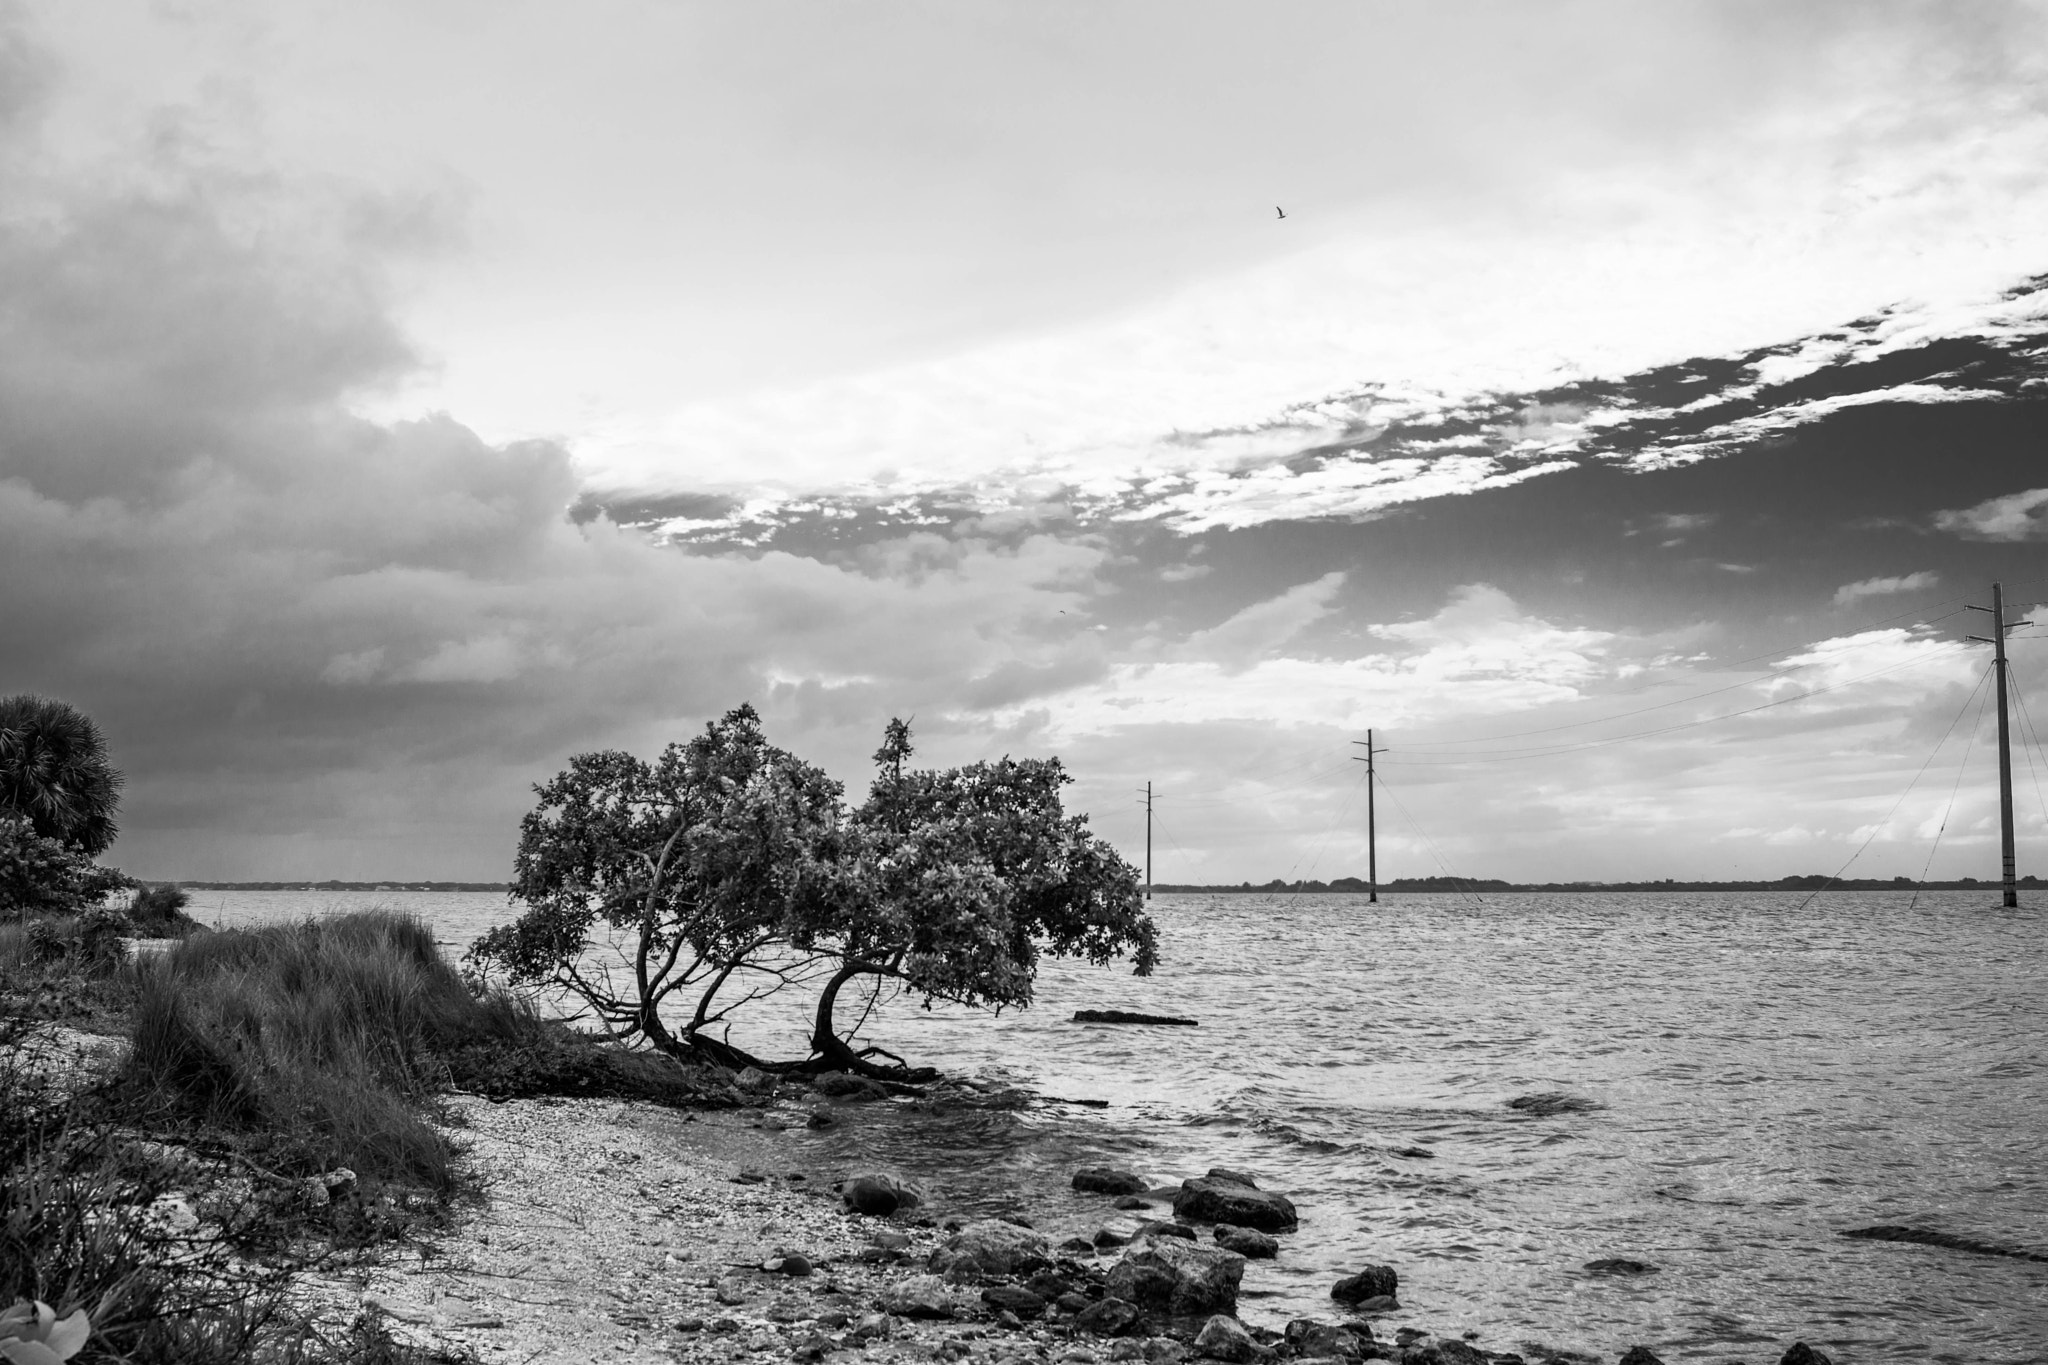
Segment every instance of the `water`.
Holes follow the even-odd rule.
[[[1840,1238],[1845,1228],[1899,1222],[2048,1254],[2048,1009],[2042,909],[2001,910],[1976,893],[1830,893],[1802,909],[1800,895],[1710,893],[1456,897],[1162,897],[1154,903],[1167,961],[1155,978],[1048,962],[1033,1011],[989,1015],[897,1003],[868,1032],[914,1061],[1110,1105],[934,1115],[877,1105],[841,1129],[787,1135],[794,1165],[897,1168],[959,1211],[1018,1210],[1058,1237],[1094,1227],[1107,1201],[1064,1188],[1078,1164],[1126,1165],[1163,1184],[1218,1164],[1248,1169],[1295,1201],[1303,1220],[1276,1263],[1253,1263],[1243,1313],[1254,1322],[1330,1312],[1328,1284],[1368,1262],[1395,1265],[1405,1308],[1392,1322],[1478,1333],[1493,1350],[1539,1341],[1613,1355],[1640,1341],[1668,1360],[1772,1362],[1797,1337],[1841,1361],[2048,1361],[2048,1264]],[[379,893],[379,902],[420,911],[456,946],[507,913],[497,895]],[[330,903],[321,893],[207,893],[193,909],[226,922],[297,916]],[[1194,1015],[1201,1028],[1114,1028],[1066,1022],[1084,1007]],[[1538,1118],[1505,1107],[1514,1095],[1561,1090],[1602,1107]],[[787,1056],[802,1045],[791,1013],[744,1040]],[[1584,1262],[1615,1255],[1656,1264],[1657,1274],[1618,1279],[1584,1273]]]

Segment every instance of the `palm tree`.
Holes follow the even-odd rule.
[[[27,817],[37,834],[54,839],[90,858],[103,853],[117,835],[115,817],[123,775],[111,765],[105,740],[96,723],[69,704],[28,694],[0,698],[0,809]]]

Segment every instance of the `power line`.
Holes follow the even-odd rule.
[[[1569,745],[1538,746],[1522,750],[1508,750],[1495,754],[1461,755],[1424,755],[1402,762],[1401,766],[1422,767],[1429,766],[1444,767],[1483,762],[1507,762],[1533,758],[1552,757],[1585,750],[1607,747],[1699,727],[1775,708],[1835,691],[1869,679],[1913,667],[1963,651],[1966,647],[1959,643],[1951,643],[1920,657],[1787,697],[1719,715],[1610,738]]]
[[[1882,829],[1891,821],[1947,741],[1991,671],[1988,667],[1966,698],[1943,735],[1882,821],[1873,826],[1869,835],[1838,871],[1819,888],[1815,888],[1801,904],[1799,908],[1802,912],[1825,890],[1839,880],[1868,847]]]
[[[1637,710],[1563,725],[1477,738],[1434,741],[1425,739],[1413,742],[1424,746],[1463,743],[1482,743],[1597,724],[1700,699],[1810,667],[1823,660],[1817,660],[1769,671],[1759,677]],[[1921,617],[1914,625],[1930,625],[1962,613],[1967,607],[1961,606],[1934,616],[1924,615],[1935,608],[1962,603],[1964,598],[1958,597],[1862,624],[1853,631],[1859,634],[1913,616]],[[1787,645],[1759,654],[1717,665],[1721,668],[1739,668],[1745,664],[1779,656],[1800,645]],[[1609,694],[1613,696],[1629,696],[1661,684],[1653,682]],[[1840,646],[1835,653],[1852,647]]]

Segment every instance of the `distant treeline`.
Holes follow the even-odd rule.
[[[510,888],[505,882],[409,881],[249,881],[237,882],[188,880],[175,883],[189,890],[294,891],[363,892],[391,891],[466,892],[505,892]],[[145,882],[149,886],[167,883]]]
[[[1851,890],[1968,890],[1994,888],[2000,883],[1969,878],[1953,881],[1917,882],[1911,878],[1837,880],[1815,874],[1767,881],[1681,881],[1669,879],[1651,881],[1515,883],[1497,879],[1400,878],[1378,884],[1382,893],[1552,892],[1806,891],[1824,888]],[[1365,893],[1370,889],[1363,879],[1348,877],[1326,882],[1312,880],[1208,885],[1154,883],[1153,891],[1169,893]],[[2038,887],[2044,884],[2034,875],[2019,878],[2021,886]]]

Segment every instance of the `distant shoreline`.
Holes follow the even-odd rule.
[[[382,891],[477,892],[509,892],[510,884],[499,882],[424,881],[262,881],[240,882],[166,879],[143,879],[145,885],[174,884],[190,890],[381,892]]]
[[[1997,889],[1999,881],[1979,879],[1916,882],[1910,879],[1832,879],[1817,874],[1764,881],[1650,881],[1516,883],[1493,879],[1405,878],[1379,883],[1378,891],[1389,894],[1635,892],[1720,892],[1850,890],[1940,891]],[[171,882],[145,881],[145,884],[177,884],[189,890],[366,892],[393,891],[430,892],[510,892],[509,883],[448,881],[263,881],[241,882],[190,880]],[[1172,894],[1366,894],[1368,885],[1360,879],[1344,878],[1329,882],[1312,881],[1223,884],[1152,884],[1151,891]],[[2018,880],[2019,887],[2048,890],[2048,883],[2031,874]]]
[[[1379,883],[1377,890],[1384,894],[1427,894],[1501,892],[1522,893],[1647,892],[1719,892],[1853,890],[1920,891],[1953,890],[1998,890],[2001,882],[1977,879],[1917,882],[1910,879],[1835,879],[1815,874],[1767,881],[1653,881],[1514,883],[1495,879],[1407,878]],[[1328,883],[1312,881],[1202,885],[1153,883],[1152,891],[1173,894],[1365,894],[1369,888],[1363,880],[1347,878]],[[2019,887],[2048,890],[2048,884],[2031,874],[2018,880]]]

